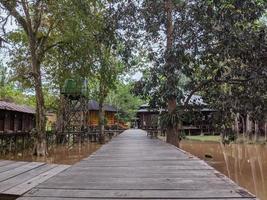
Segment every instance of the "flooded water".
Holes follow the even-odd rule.
[[[190,153],[208,162],[209,166],[210,165],[230,178],[238,184],[257,196],[261,200],[267,200],[267,145],[236,144],[226,145],[225,146],[219,143],[211,142],[185,141],[181,142],[181,148]]]
[[[67,145],[57,145],[49,147],[48,156],[44,157],[39,157],[33,156],[31,151],[27,150],[20,152],[10,153],[4,156],[0,156],[0,159],[6,160],[27,161],[33,161],[51,163],[72,165],[87,157],[101,147],[102,146],[96,143],[86,143],[78,144],[78,143],[70,146],[66,144]]]

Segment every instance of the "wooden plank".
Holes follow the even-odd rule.
[[[165,178],[188,178],[192,177],[196,178],[207,177],[217,177],[214,171],[212,170],[178,170],[164,171],[160,169],[158,169],[150,170],[149,168],[141,170],[137,169],[138,168],[133,169],[129,168],[88,168],[87,169],[81,168],[83,169],[77,168],[71,168],[71,169],[59,175],[62,177],[63,176],[72,176],[70,175],[74,174],[77,176],[86,176],[89,178],[96,178],[94,177],[105,178],[109,177],[112,178]]]
[[[0,182],[3,181],[7,180],[8,179],[18,175],[26,172],[33,169],[38,167],[42,165],[44,165],[44,163],[36,162],[30,162],[32,163],[28,163],[16,168],[0,173]]]
[[[169,161],[160,160],[158,161],[98,161],[90,160],[90,162],[80,162],[79,166],[81,167],[83,166],[102,167],[129,167],[133,166],[140,167],[146,166],[147,167],[157,166],[161,167],[168,166],[184,166],[184,168],[194,166],[198,166],[199,168],[206,169],[210,169],[211,167],[200,161],[181,161],[181,162],[169,160]]]
[[[22,162],[18,161],[20,162],[13,162],[11,163],[0,167],[0,173],[7,171],[12,170],[16,168],[27,164],[27,162]]]
[[[52,169],[53,168],[57,166],[58,165],[50,165],[46,164],[39,167],[35,168],[34,168],[26,172],[13,177],[4,181],[0,182],[0,193],[2,193],[3,194],[5,190],[7,190],[13,187],[15,187],[19,184],[24,182],[36,176],[37,176],[42,173]],[[9,194],[13,194],[11,193],[6,193]]]
[[[76,198],[58,197],[60,198],[54,197],[21,197],[23,198],[19,198],[19,200],[112,200],[109,198],[110,199],[104,198]],[[187,198],[188,199],[182,198],[174,198],[168,199],[164,198],[164,200],[190,200]],[[123,197],[121,198],[117,198],[115,199],[124,200],[137,200],[135,199],[123,198]],[[222,199],[229,200],[237,200],[241,198],[224,198]],[[256,200],[253,198],[242,198],[242,200]],[[197,200],[207,200],[206,198],[197,198]],[[218,198],[210,198],[209,200],[218,200]],[[138,200],[147,200],[149,199],[138,198]],[[158,200],[163,198],[154,198],[154,200]]]
[[[143,166],[137,165],[139,166],[133,166],[137,169],[142,170],[146,170],[150,169],[153,170],[163,169],[160,171],[169,170],[213,170],[213,168],[208,166],[202,165],[204,166],[193,165],[187,166],[185,165],[181,166],[177,165],[165,166],[156,166],[158,165]],[[114,166],[100,166],[90,165],[87,167],[94,168],[103,168],[101,169],[106,170],[110,169],[115,168]],[[78,165],[74,167],[78,170],[86,169],[86,165]],[[115,166],[117,167],[116,168],[120,169],[124,170],[122,169],[132,168],[132,166],[127,166],[128,165],[124,166]]]
[[[220,198],[224,197],[229,198],[237,198],[246,197],[251,198],[251,195],[243,196],[234,190],[215,190],[211,188],[210,190],[87,190],[81,189],[77,190],[71,189],[41,189],[37,188],[25,194],[25,196],[49,197],[53,197],[76,198],[116,198],[114,199],[121,198],[134,198],[132,199],[143,198],[157,199],[161,198],[165,199],[172,198],[207,198],[205,199],[212,198],[216,199],[219,195]]]
[[[0,167],[3,166],[4,166],[8,164],[14,163],[14,161],[6,160],[0,160]]]
[[[137,199],[204,199],[226,199],[230,200],[237,199],[256,199],[252,195],[209,166],[203,161],[185,152],[180,150],[173,146],[156,139],[149,139],[144,131],[136,130],[128,130],[121,134],[87,158],[37,186],[18,200],[50,200],[107,199],[126,199],[130,200]]]
[[[3,192],[3,194],[21,195],[36,186],[52,177],[61,172],[65,170],[71,166],[67,165],[56,165],[58,166],[54,167],[51,169],[32,178],[27,181],[12,188]]]
[[[224,189],[240,189],[238,186],[227,184],[217,179],[206,178],[200,179],[170,179],[166,180],[165,178],[157,179],[156,177],[153,181],[146,178],[142,178],[142,180],[130,179],[120,179],[116,178],[111,180],[111,179],[104,180],[104,179],[98,179],[94,180],[90,179],[84,180],[86,179],[74,179],[70,181],[67,179],[54,180],[53,184],[49,183],[44,183],[37,188],[47,188],[70,189],[78,189],[82,188],[84,190],[100,189],[103,190],[132,190],[130,189],[139,190],[167,190],[165,189],[174,190],[209,190],[211,186],[213,190]],[[207,182],[208,180],[209,184],[203,184],[203,182]]]

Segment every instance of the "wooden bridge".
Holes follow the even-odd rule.
[[[40,162],[30,162],[18,161],[0,160],[0,200],[14,199],[16,197],[20,196],[34,187],[61,172],[71,166],[67,165],[48,164]]]
[[[245,199],[256,199],[252,195],[215,170],[204,162],[172,146],[157,139],[151,139],[147,137],[145,132],[140,130],[128,130],[115,138],[92,155],[39,185],[25,194],[18,200],[57,200],[110,199],[196,199],[226,199],[230,200]]]

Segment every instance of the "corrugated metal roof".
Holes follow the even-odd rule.
[[[197,95],[192,95],[188,103],[190,105],[206,106],[207,105],[204,101],[202,97],[203,96]],[[181,100],[182,105],[183,104],[186,102],[184,102],[188,95],[186,93],[184,97],[185,97],[185,98]]]
[[[203,107],[208,105],[204,102],[204,101],[202,97],[198,95],[192,95],[188,103],[191,106],[199,106]],[[142,104],[137,112],[139,113],[143,113],[147,112],[152,113],[150,112],[155,112],[159,111],[157,112],[163,111],[161,112],[165,111],[164,109],[160,109],[158,110],[154,108],[152,110],[149,106],[149,104],[143,104],[143,106]],[[185,94],[185,98],[181,100],[182,107],[184,104],[184,102],[187,97],[187,94]],[[203,108],[202,111],[216,111],[208,108]]]
[[[28,106],[24,105],[19,105],[17,104],[4,101],[0,101],[0,110],[6,110],[19,112],[26,113],[35,114],[35,110],[32,108]]]
[[[153,109],[148,109],[142,108],[136,111],[139,113],[147,113],[145,112],[154,113],[159,113],[160,111],[161,110]]]

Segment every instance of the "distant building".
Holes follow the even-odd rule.
[[[190,134],[199,133],[205,133],[203,132],[209,133],[213,131],[212,122],[211,117],[212,119],[212,114],[216,111],[212,109],[209,109],[207,105],[203,100],[201,96],[197,95],[193,95],[189,101],[189,106],[194,107],[196,111],[194,111],[194,116],[191,117],[185,116],[183,118],[181,130],[182,130],[186,133]],[[159,124],[159,114],[167,111],[163,109],[150,108],[148,104],[143,104],[145,105],[141,105],[137,113],[136,123],[138,128],[145,129],[158,128]],[[181,107],[183,107],[184,102],[181,102]]]
[[[91,100],[90,100],[88,104],[89,116],[89,120],[88,125],[91,127],[95,127],[99,125],[99,104],[97,101]],[[104,104],[105,117],[107,121],[107,126],[114,126],[116,123],[116,119],[115,114],[117,113],[117,109],[114,107],[110,105],[106,104]]]
[[[137,127],[142,129],[151,128],[156,128],[158,125],[158,119],[160,112],[160,110],[158,109],[151,109],[148,104],[142,104],[137,112],[137,116],[136,119]]]
[[[23,105],[17,105],[17,104],[4,101],[0,101],[0,133],[5,133],[26,132],[30,132],[35,126],[35,111],[33,108]]]
[[[99,116],[99,104],[97,101],[93,100],[88,100],[90,101],[84,102],[83,106],[79,106],[79,102],[76,106],[73,111],[69,112],[66,113],[71,116],[70,121],[68,121],[68,124],[64,124],[62,125],[69,126],[64,130],[67,131],[83,131],[83,130],[88,128],[93,129],[97,129],[99,125],[100,121]],[[103,106],[104,112],[105,124],[106,128],[117,128],[118,123],[117,122],[116,117],[117,109],[111,105],[105,104]],[[57,125],[60,123],[59,121]],[[66,122],[66,120],[63,121]]]

